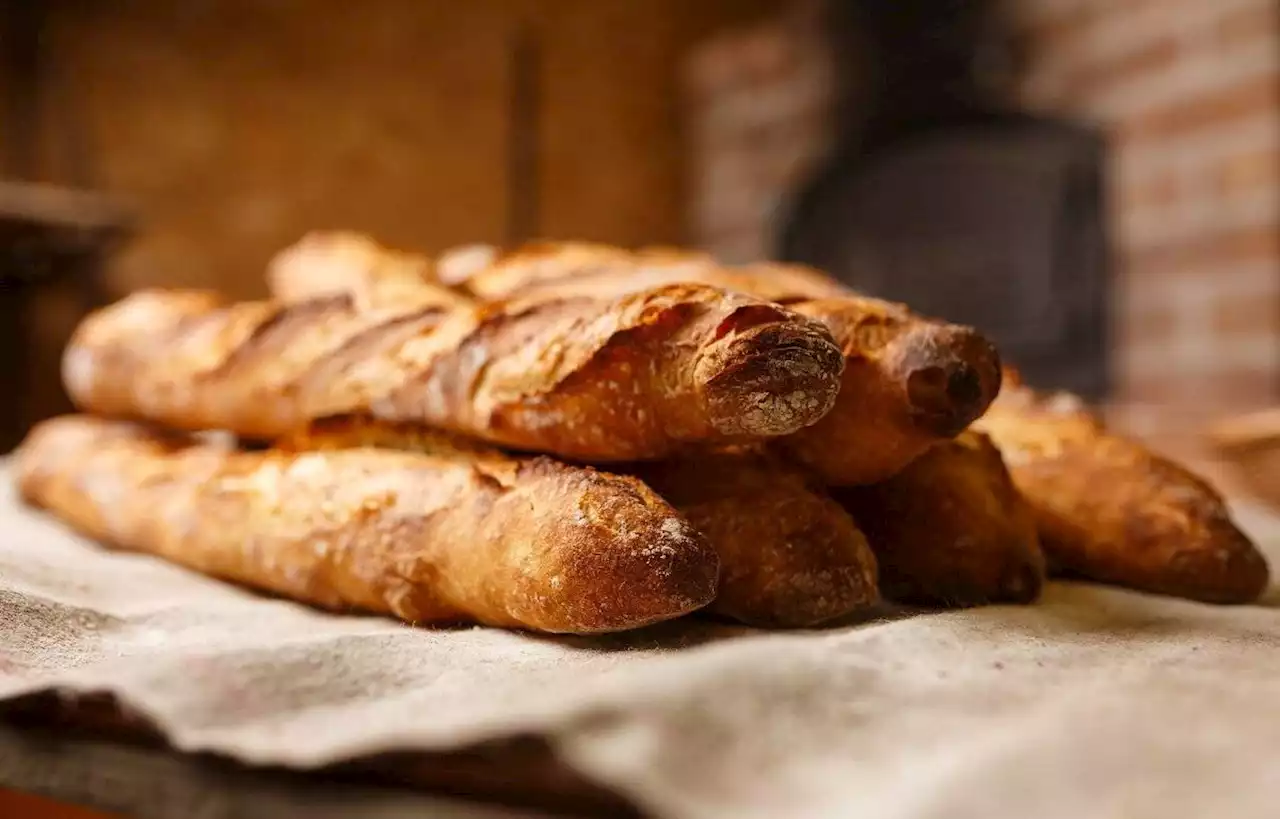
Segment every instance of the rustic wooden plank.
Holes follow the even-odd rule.
[[[0,816],[9,817],[24,817],[24,819],[125,819],[118,814],[108,814],[86,808],[17,791],[0,789]]]
[[[546,814],[472,803],[404,790],[336,782],[294,774],[256,771],[165,751],[77,737],[34,728],[0,725],[0,787],[42,795],[59,801],[143,819],[257,819],[395,819],[428,816],[444,819],[535,819]]]
[[[126,230],[134,222],[131,210],[117,199],[103,194],[46,184],[3,180],[0,184],[0,222],[24,224],[50,229],[60,229],[97,232],[117,232]]]
[[[639,815],[624,799],[582,778],[559,762],[545,742],[532,736],[455,751],[430,753],[406,752],[380,754],[317,771],[297,772],[280,769],[250,769],[219,757],[178,753],[169,748],[160,733],[145,717],[123,707],[111,696],[61,696],[48,692],[0,704],[0,731],[16,732],[15,739],[50,744],[73,758],[81,753],[81,747],[115,749],[121,753],[99,750],[133,788],[144,789],[153,778],[146,772],[155,766],[180,766],[195,783],[174,785],[185,790],[202,786],[211,778],[251,793],[260,782],[266,790],[264,804],[280,801],[273,790],[305,792],[298,815],[311,817],[311,795],[315,788],[361,791],[365,786],[380,794],[385,787],[440,800],[445,806],[475,804],[449,801],[455,798],[483,800],[483,805],[507,805],[506,812],[476,812],[474,819],[605,815],[622,819],[638,819]],[[65,801],[82,801],[57,778],[53,792],[39,786],[46,780],[25,767],[17,774],[10,774],[6,765],[5,733],[0,733],[0,788],[7,786],[46,794]],[[47,767],[81,769],[80,759],[65,759],[46,762]],[[94,807],[119,810],[111,805],[89,800]],[[288,818],[294,814],[268,812],[264,816]],[[142,757],[126,754],[129,750],[149,753]],[[344,814],[363,819],[364,813],[354,813]],[[19,760],[35,759],[19,752]],[[179,811],[162,817],[188,815]],[[471,814],[461,813],[461,819],[471,819]],[[249,815],[232,811],[227,816]]]

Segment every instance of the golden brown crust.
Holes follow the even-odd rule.
[[[705,535],[721,557],[721,589],[710,610],[754,626],[811,626],[869,605],[877,599],[874,557],[847,513],[817,488],[809,486],[796,470],[762,454],[747,451],[692,454],[659,463],[633,466],[633,471],[661,493]],[[314,424],[308,435],[291,443],[297,447],[377,446],[429,452],[464,447],[477,457],[507,460],[501,453],[419,426],[351,418]],[[355,266],[346,280],[355,288],[380,285]],[[324,285],[339,290],[343,280],[332,267]],[[650,248],[643,252],[652,259],[670,251]]]
[[[759,627],[798,627],[815,625],[873,605],[878,601],[876,561],[865,537],[844,509],[794,469],[764,454],[747,452],[704,454],[637,466],[634,472],[687,517],[693,527],[707,538],[721,558],[720,591],[708,610]]]
[[[561,289],[566,278],[590,278],[597,274],[634,267],[639,261],[660,271],[672,267],[694,267],[712,264],[713,260],[707,254],[670,248],[647,248],[633,252],[609,245],[585,242],[558,242],[540,241],[527,243],[508,252],[494,246],[474,245],[445,251],[440,261],[444,281],[463,290],[478,299],[492,301],[507,299],[518,294],[556,297],[566,295],[615,295],[616,286],[597,294],[582,290],[566,293]],[[663,282],[686,280],[665,278]]]
[[[272,297],[286,304],[345,294],[353,296],[360,309],[383,309],[409,312],[428,307],[450,308],[466,305],[466,297],[434,283],[433,265],[427,256],[387,249],[363,234],[341,231],[311,233],[276,255],[268,266],[267,278]]]
[[[225,306],[210,294],[183,291],[143,290],[91,315],[81,323],[63,357],[63,379],[69,394],[81,408],[103,415],[142,418],[189,430],[224,428],[248,437],[272,437],[299,426],[307,416],[298,394],[299,381],[316,365],[354,340],[384,327],[399,325],[406,317],[356,309],[350,297],[340,296],[314,300],[286,308],[274,303],[254,301]],[[444,313],[430,308],[422,313],[428,329],[440,323]]]
[[[845,370],[836,407],[815,424],[779,442],[792,456],[817,472],[830,485],[863,485],[878,482],[895,474],[935,444],[956,435],[980,416],[1000,389],[999,357],[993,345],[970,328],[921,319],[898,305],[857,296],[795,303],[793,309],[825,323],[843,346]]]
[[[721,570],[719,592],[707,610],[758,627],[797,627],[814,625],[874,604],[878,600],[875,559],[861,532],[843,509],[794,470],[762,454],[746,451],[693,454],[659,463],[633,465],[630,470],[676,508],[719,554]],[[498,451],[415,425],[386,423],[357,418],[324,419],[283,445],[293,450],[374,447],[437,454],[461,451],[485,463],[510,465],[514,460]]]
[[[514,297],[555,297],[590,295],[605,297],[618,294],[620,287],[635,289],[673,282],[700,282],[751,295],[782,305],[805,300],[857,295],[819,270],[800,265],[765,262],[734,268],[719,265],[713,257],[701,252],[665,247],[646,247],[631,251],[608,245],[582,242],[543,242],[527,243],[509,252],[490,246],[474,245],[449,251],[442,258],[441,266],[448,270],[446,281],[480,300],[496,301]]]
[[[1038,596],[1044,581],[1045,566],[1031,509],[1016,490],[999,453],[985,435],[968,430],[953,440],[937,444],[897,475],[877,485],[839,490],[835,497],[846,505],[867,535],[879,561],[882,592],[890,599],[909,604],[963,606],[1005,602],[1030,603]]]
[[[225,428],[247,437],[273,438],[302,427],[309,418],[353,412],[371,413],[384,419],[420,422],[519,448],[586,460],[613,461],[663,457],[688,442],[724,441],[787,434],[822,417],[834,401],[844,360],[824,327],[775,305],[708,286],[670,284],[604,300],[588,298],[544,299],[445,310],[430,306],[411,311],[366,309],[348,295],[287,305],[256,301],[216,307],[205,294],[153,290],[136,294],[85,319],[64,358],[64,381],[80,407],[101,414],[143,418],[186,429]]]
[[[460,449],[423,454],[370,450],[310,452],[241,452],[154,433],[129,424],[75,415],[39,424],[17,452],[19,486],[24,499],[50,510],[81,531],[119,547],[154,554],[202,572],[328,608],[369,610],[421,623],[468,621],[553,632],[588,633],[628,629],[683,614],[705,605],[714,595],[718,564],[715,553],[681,516],[639,481],[537,458],[524,461],[479,458]]]
[[[1270,577],[1264,557],[1231,520],[1221,495],[1201,478],[1132,441],[1111,434],[1071,395],[1039,396],[1024,388],[1008,389],[979,423],[1001,450],[1018,487],[1034,509],[1042,543],[1053,572],[1213,603],[1245,603],[1258,598]]]
[[[816,270],[802,266],[765,263],[737,268],[721,267],[704,255],[671,252],[631,253],[606,246],[570,243],[537,245],[506,256],[491,254],[489,267],[478,264],[462,279],[480,297],[560,298],[578,296],[601,298],[675,282],[699,282],[783,304],[828,326],[842,350],[846,361],[839,394],[831,412],[778,444],[831,485],[858,485],[878,482],[894,474],[936,442],[954,436],[980,416],[1000,390],[1000,361],[993,345],[973,329],[922,318],[901,305],[860,296]]]

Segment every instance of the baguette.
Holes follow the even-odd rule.
[[[721,559],[719,594],[707,610],[758,627],[797,627],[814,626],[872,606],[879,601],[876,558],[862,531],[844,509],[800,471],[761,452],[717,452],[636,465],[633,473],[675,506],[712,545]]]
[[[1001,376],[999,357],[993,345],[971,328],[923,318],[898,304],[860,296],[815,270],[796,265],[760,264],[739,268],[720,267],[703,255],[662,249],[632,254],[618,249],[586,244],[539,244],[504,257],[494,251],[490,268],[475,266],[458,279],[469,291],[486,298],[558,298],[577,294],[600,298],[675,282],[695,282],[741,292],[784,305],[827,326],[841,347],[846,364],[834,408],[817,422],[778,442],[778,446],[831,485],[862,485],[886,480],[939,441],[954,437],[983,413],[999,391]]]
[[[1002,451],[1015,483],[1033,509],[1051,573],[1082,578],[1211,603],[1248,603],[1258,598],[1270,581],[1266,560],[1251,541],[1233,524],[1222,496],[1200,477],[1132,441],[1107,432],[1074,396],[1042,396],[1023,386],[1010,386],[977,424]]]
[[[542,241],[528,243],[506,254],[494,246],[470,245],[449,250],[442,254],[437,264],[440,280],[482,301],[499,301],[516,295],[562,294],[567,279],[576,279],[581,286],[575,293],[592,294],[593,284],[600,287],[593,295],[611,296],[617,292],[617,286],[606,277],[596,277],[612,270],[632,270],[638,265],[663,270],[715,267],[714,258],[705,253],[661,247],[647,248],[631,251],[605,244],[585,242],[558,242]],[[676,281],[687,280],[679,277],[671,277]]]
[[[267,279],[272,297],[288,304],[339,295],[350,295],[360,310],[388,310],[409,312],[430,307],[452,308],[466,306],[467,297],[435,283],[432,263],[428,257],[387,249],[360,233],[338,232],[312,232],[277,255],[268,266]]]
[[[681,516],[639,481],[539,458],[516,462],[506,458],[486,459],[461,451],[420,454],[367,450],[299,453],[238,451],[153,432],[130,424],[72,415],[38,424],[17,452],[19,491],[28,502],[46,508],[82,532],[118,547],[156,555],[201,572],[326,608],[387,613],[415,623],[473,622],[559,633],[593,633],[628,629],[681,615],[705,605],[714,596],[718,565],[715,553]]]
[[[780,304],[823,298],[857,297],[857,293],[816,270],[798,265],[762,263],[733,268],[720,265],[706,253],[653,246],[630,251],[607,245],[582,242],[531,242],[505,254],[493,247],[473,246],[444,253],[439,267],[447,272],[447,282],[481,300],[496,301],[516,295],[554,297],[572,293],[607,297],[618,293],[620,286],[642,287],[664,282],[689,281],[709,283]]]
[[[841,345],[846,362],[837,406],[818,422],[778,442],[778,446],[821,476],[830,485],[864,485],[887,479],[939,442],[955,437],[984,412],[1000,389],[1001,373],[997,349],[974,329],[921,318],[900,305],[863,297],[843,297],[794,303],[795,311],[826,324]]]
[[[661,458],[690,443],[731,442],[787,434],[818,420],[834,404],[844,360],[824,326],[776,305],[709,286],[673,284],[638,290],[612,299],[562,298],[448,309],[434,304],[414,310],[366,309],[348,294],[296,303],[250,302],[220,306],[207,293],[143,291],[90,315],[78,329],[63,358],[66,389],[81,409],[100,414],[144,419],[187,430],[223,428],[248,438],[274,439],[304,427],[309,419],[340,414],[370,414],[385,420],[418,422],[520,449],[600,462]]]
[[[691,454],[660,462],[634,465],[631,470],[682,512],[715,549],[721,560],[720,591],[708,610],[750,625],[765,627],[791,627],[815,625],[873,604],[877,598],[874,556],[848,514],[817,488],[811,487],[799,472],[761,453],[745,451]],[[429,452],[461,445],[459,440],[412,425],[397,425],[349,417],[316,424],[308,434],[287,444],[296,448],[386,447]],[[338,254],[315,260],[325,274],[313,278],[300,266],[288,292],[272,279],[273,297],[304,300],[322,292],[339,292],[344,284],[352,290],[381,288],[382,282],[398,275],[386,267],[374,269],[349,255]],[[423,280],[421,286],[429,292],[433,286]],[[284,255],[297,258],[291,248]],[[490,450],[485,457],[500,457]]]
[[[693,453],[674,460],[635,465],[632,473],[670,502],[711,545],[720,558],[719,592],[707,611],[758,627],[809,627],[875,604],[878,598],[874,555],[848,513],[795,472],[759,453]],[[377,447],[433,454],[463,448],[486,462],[500,462],[507,455],[414,425],[397,425],[354,418],[333,418],[317,422],[305,433],[280,444],[295,451]]]
[[[1044,582],[1045,565],[1031,509],[1014,486],[1000,454],[985,435],[967,430],[954,439],[936,445],[897,475],[877,485],[838,490],[835,494],[866,533],[880,565],[881,589],[886,597],[901,603],[935,606],[970,606],[991,603],[1030,603],[1038,597]]]

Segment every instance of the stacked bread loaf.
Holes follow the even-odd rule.
[[[772,264],[729,268],[704,255],[663,248],[632,251],[586,244],[541,244],[506,253],[487,247],[461,248],[434,259],[388,250],[359,235],[311,235],[276,258],[267,274],[273,301],[227,304],[206,292],[148,290],[86,318],[65,354],[63,380],[84,414],[37,426],[17,454],[22,496],[111,546],[152,553],[209,574],[319,606],[387,613],[422,624],[469,622],[561,633],[592,633],[632,628],[701,610],[756,626],[813,626],[875,605],[881,597],[936,606],[1033,601],[1047,570],[1225,604],[1255,599],[1267,581],[1267,565],[1229,520],[1221,497],[1195,477],[1106,430],[1079,406],[1013,385],[991,344],[971,329],[917,316],[902,306],[860,296],[815,270]],[[234,432],[238,446],[215,444],[194,432]]]

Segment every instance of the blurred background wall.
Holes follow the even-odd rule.
[[[52,0],[46,3],[0,1],[0,51],[4,70],[0,133],[5,179],[57,184],[58,191],[0,188],[0,214],[21,227],[0,234],[0,250],[7,259],[0,319],[0,383],[13,387],[14,400],[0,409],[0,448],[8,449],[31,421],[68,408],[56,378],[60,349],[86,306],[148,285],[214,287],[238,298],[263,295],[263,267],[272,254],[311,229],[346,228],[369,232],[388,243],[430,252],[458,243],[526,238],[532,233],[632,244],[686,240],[683,203],[687,174],[677,67],[687,49],[716,30],[731,28],[776,10],[779,4],[762,0],[467,0],[270,0]],[[65,263],[35,286],[26,281],[49,247],[84,244],[86,211],[99,212],[101,203],[51,193],[103,192],[131,211],[130,236],[97,261]]]
[[[1008,0],[993,7],[1007,25],[1015,62],[1006,68],[1010,105],[1095,126],[1105,141],[1102,202],[1111,260],[1107,280],[1107,353],[1111,374],[1107,397],[1118,420],[1140,432],[1176,434],[1222,412],[1272,403],[1280,380],[1280,4],[1267,0]],[[838,114],[830,36],[812,5],[801,4],[770,20],[735,31],[723,32],[694,48],[683,65],[695,179],[690,198],[690,220],[696,241],[727,258],[748,259],[776,252],[778,224],[807,178],[817,172],[836,137]],[[938,0],[931,15],[961,5]]]
[[[0,422],[10,443],[30,421],[65,408],[56,377],[59,348],[88,306],[147,285],[215,287],[237,298],[262,295],[262,267],[272,254],[310,229],[349,228],[426,253],[471,241],[509,242],[536,236],[638,244],[688,241],[736,261],[777,256],[821,263],[860,287],[984,327],[1038,380],[1071,386],[1110,405],[1118,418],[1139,431],[1192,427],[1207,417],[1274,401],[1280,377],[1280,7],[1271,0],[697,0],[375,0],[59,1],[38,4],[7,0],[0,32],[5,59],[0,216],[6,220],[0,379],[16,396]],[[51,244],[91,246],[53,273],[31,261]]]
[[[240,297],[261,294],[261,266],[270,255],[311,228],[343,227],[374,232],[387,241],[430,251],[465,241],[503,241],[509,190],[507,151],[521,124],[513,121],[512,94],[521,68],[512,52],[522,25],[536,38],[538,178],[539,230],[549,235],[577,235],[624,244],[681,238],[683,155],[674,65],[690,44],[717,26],[730,26],[766,6],[758,2],[651,0],[482,0],[475,2],[380,0],[352,3],[335,0],[210,0],[178,3],[126,0],[57,4],[50,25],[52,48],[72,76],[56,106],[77,110],[91,133],[102,186],[136,201],[144,216],[143,229],[111,265],[111,287],[121,291],[149,284],[216,286]]]

